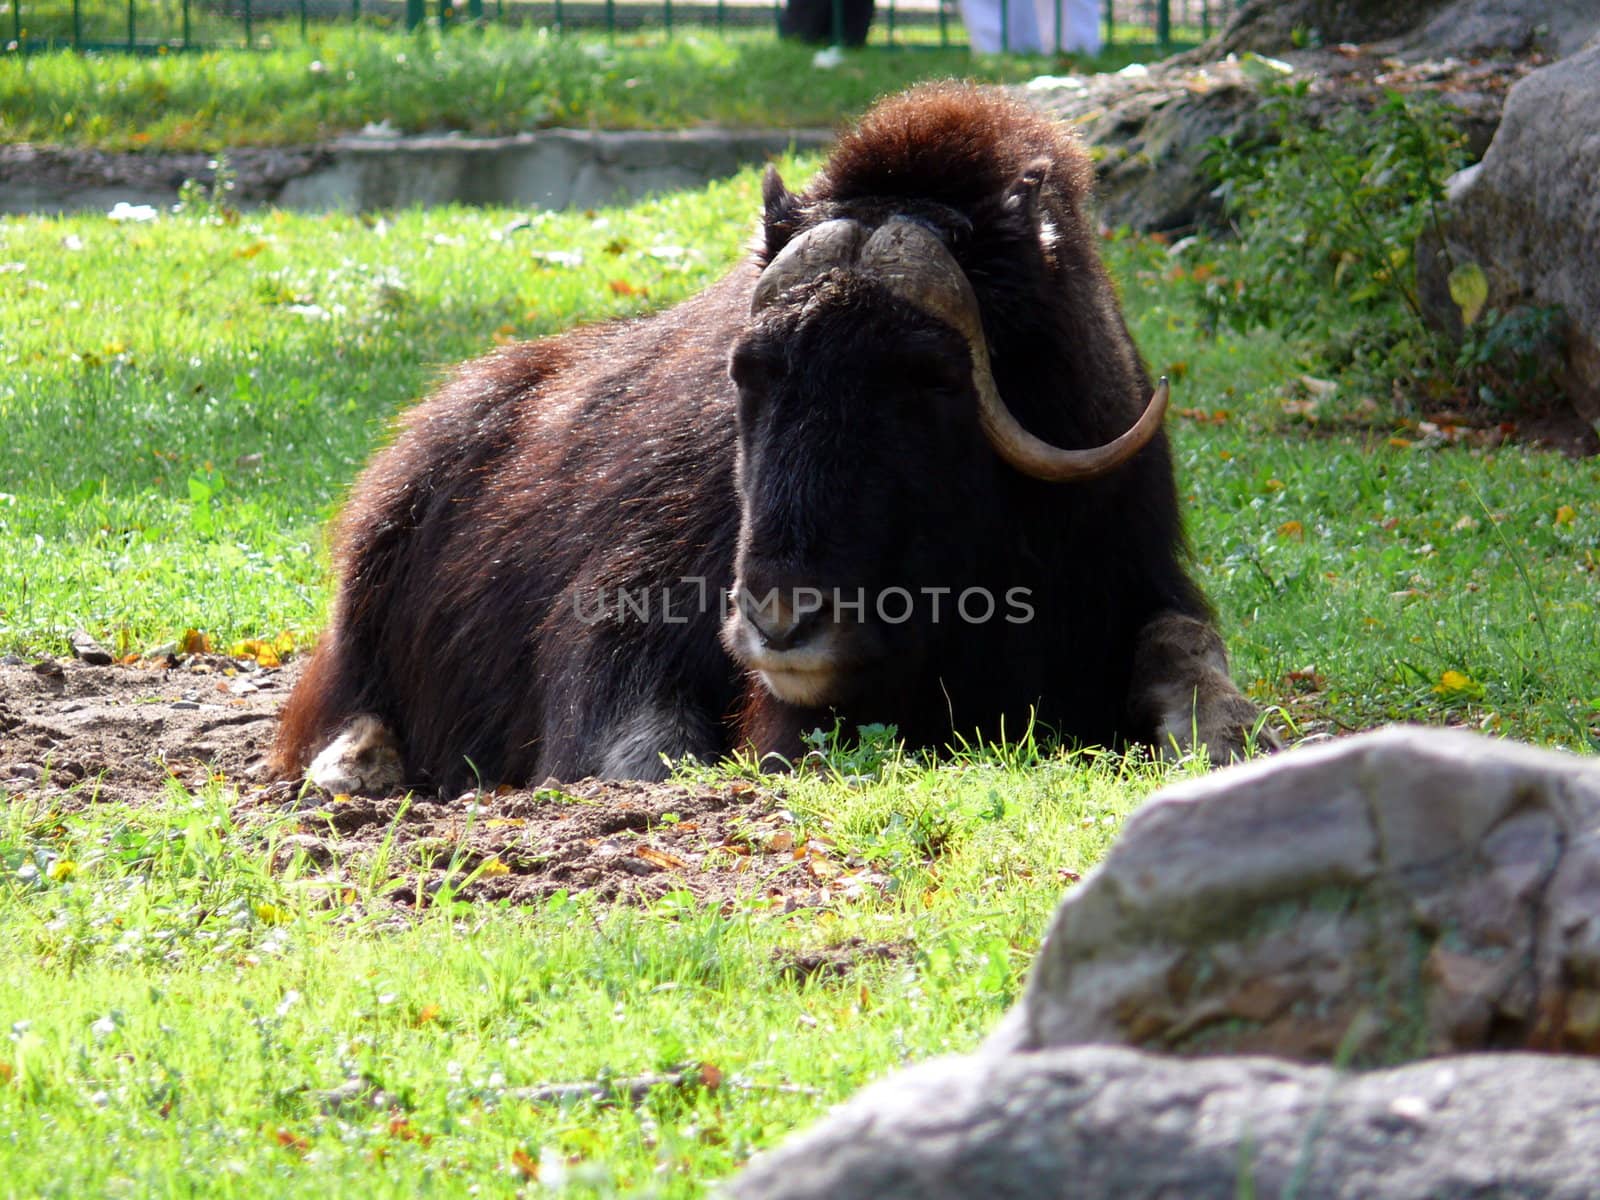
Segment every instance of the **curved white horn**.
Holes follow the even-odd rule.
[[[1163,377],[1140,417],[1128,430],[1108,443],[1080,450],[1056,447],[1024,429],[1000,398],[994,379],[977,301],[972,285],[936,234],[921,224],[896,217],[875,230],[860,251],[859,267],[883,282],[895,294],[959,331],[969,344],[981,427],[992,446],[1006,462],[1026,475],[1050,482],[1082,481],[1099,477],[1119,467],[1151,441],[1161,427],[1169,397],[1168,383]]]

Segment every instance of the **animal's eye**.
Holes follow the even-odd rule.
[[[931,353],[903,360],[898,366],[896,377],[902,384],[917,392],[931,392],[964,394],[970,385],[971,373],[969,363],[950,353]]]
[[[749,344],[740,344],[735,347],[729,359],[729,374],[741,391],[766,389],[781,373],[781,364],[771,355]]]

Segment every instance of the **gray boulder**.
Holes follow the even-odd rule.
[[[1106,225],[1146,232],[1184,231],[1219,217],[1221,204],[1214,194],[1218,180],[1205,168],[1211,138],[1257,136],[1267,124],[1259,114],[1262,99],[1259,79],[1250,79],[1237,61],[1199,64],[1160,64],[1115,75],[1042,77],[1026,87],[1027,97],[1059,119],[1075,126],[1096,165],[1096,200],[1099,217]]]
[[[1393,37],[1414,29],[1437,13],[1448,0],[1244,0],[1217,36],[1201,49],[1212,57],[1249,51],[1277,54],[1312,44],[1363,43]]]
[[[1592,0],[1456,0],[1398,40],[1402,50],[1433,55],[1472,55],[1503,50],[1534,50],[1558,57],[1572,54],[1600,32],[1600,6]]]
[[[1508,1200],[1515,1197],[1567,1200],[1594,1197],[1600,1176],[1600,1062],[1531,1055],[1473,1055],[1360,1075],[1257,1058],[1180,1060],[1121,1048],[1089,1046],[1019,1055],[938,1060],[907,1071],[869,1088],[803,1137],[757,1160],[722,1193],[731,1200],[1233,1200],[1243,1197],[1308,1200]]]
[[[1311,44],[1380,43],[1386,52],[1396,50],[1431,56],[1536,51],[1556,56],[1570,54],[1600,30],[1600,8],[1590,0],[1245,0],[1217,37],[1201,49],[1209,57],[1252,51],[1275,54]]]
[[[1442,239],[1427,237],[1418,252],[1419,293],[1431,316],[1448,331],[1461,332],[1461,316],[1448,287],[1449,272],[1475,262],[1487,278],[1489,308],[1505,310],[1524,304],[1561,305],[1568,319],[1564,388],[1580,415],[1600,430],[1600,252],[1600,68],[1600,38],[1579,53],[1527,76],[1509,92],[1501,124],[1482,162],[1462,173],[1453,181]]]
[[[1166,790],[1134,814],[1104,862],[1068,895],[1056,914],[1021,1001],[996,1036],[996,1047],[1014,1051],[1106,1041],[1180,1053],[1262,1052],[1324,1062],[1341,1053],[1360,1063],[1394,1063],[1427,1055],[1491,1048],[1593,1048],[1600,1033],[1600,763],[1463,733],[1421,728],[1396,728],[1251,764]]]

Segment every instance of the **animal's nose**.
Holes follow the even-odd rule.
[[[827,605],[827,597],[821,589],[807,586],[767,586],[757,583],[743,585],[738,590],[737,601],[740,614],[761,640],[763,648],[775,652],[787,651],[801,645],[822,622]]]

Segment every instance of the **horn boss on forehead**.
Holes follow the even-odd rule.
[[[751,308],[752,313],[761,311],[785,291],[811,280],[824,271],[837,266],[847,266],[854,260],[867,235],[865,227],[853,220],[835,219],[816,226],[790,241],[763,271],[753,294]]]
[[[410,784],[454,792],[483,782],[663,775],[666,762],[691,755],[708,762],[739,748],[795,760],[810,729],[884,722],[914,747],[993,739],[1035,724],[1080,743],[1201,739],[1217,759],[1240,750],[1254,710],[1229,683],[1205,599],[1186,573],[1176,490],[1161,422],[1167,388],[1152,393],[1083,211],[1092,171],[1069,131],[998,91],[937,84],[876,106],[798,195],[770,173],[762,198],[768,262],[756,257],[696,297],[656,315],[505,348],[468,365],[408,415],[356,483],[336,531],[338,591],[329,625],[282,715],[275,769],[340,791],[379,787],[380,766]],[[937,230],[962,231],[954,253]]]
[[[852,265],[909,304],[941,320],[962,335],[971,354],[973,382],[983,431],[996,452],[1012,467],[1032,477],[1051,482],[1072,482],[1096,478],[1120,467],[1159,432],[1170,395],[1164,378],[1133,425],[1110,442],[1085,449],[1057,448],[1026,430],[1004,404],[995,382],[977,298],[967,278],[938,235],[921,222],[894,217],[870,233],[858,222],[837,219],[821,224],[790,242],[767,268],[757,286],[752,309],[759,312],[784,292],[808,281],[825,270]]]

